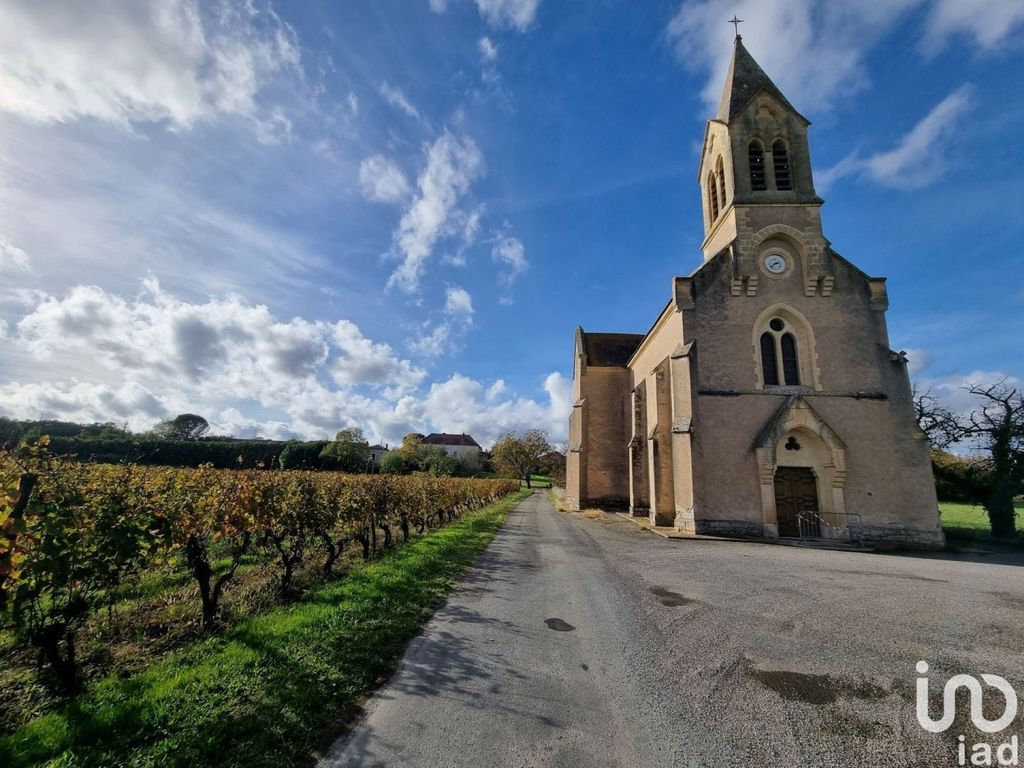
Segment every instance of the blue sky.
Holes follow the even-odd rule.
[[[671,277],[699,266],[702,228],[695,167],[704,125],[717,99],[731,47],[733,13],[740,14],[745,45],[811,122],[811,145],[826,234],[834,248],[870,274],[889,277],[891,343],[910,352],[915,376],[957,405],[963,381],[1024,376],[1024,281],[1019,244],[1024,233],[1024,100],[1019,89],[1024,8],[1018,0],[900,0],[823,3],[815,0],[654,1],[454,0],[138,2],[131,0],[46,4],[7,0],[0,11],[0,414],[127,422],[138,430],[181,410],[203,413],[222,433],[322,437],[352,423],[392,443],[409,431],[468,431],[486,444],[506,429],[539,425],[564,440],[574,328],[645,332],[667,299]]]

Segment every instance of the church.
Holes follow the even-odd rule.
[[[821,228],[822,199],[815,194],[808,140],[808,124],[751,56],[737,36],[717,115],[707,122],[698,173],[703,210],[703,263],[691,275],[673,277],[667,304],[645,334],[576,331],[565,499],[571,508],[624,509],[676,534],[737,536],[764,539],[853,539],[876,546],[940,547],[943,539],[927,441],[916,423],[906,357],[889,346],[885,315],[888,304],[885,278],[868,276],[831,247]]]

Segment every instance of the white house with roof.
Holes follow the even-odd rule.
[[[421,440],[421,445],[438,447],[444,449],[446,454],[465,464],[480,464],[482,449],[475,439],[466,434],[431,433]]]

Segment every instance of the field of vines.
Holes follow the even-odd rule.
[[[225,594],[231,591],[241,569],[257,566],[272,574],[279,601],[286,601],[296,588],[295,573],[315,571],[323,579],[332,578],[342,556],[370,559],[375,553],[445,524],[465,512],[482,507],[518,489],[516,481],[419,476],[410,477],[295,471],[189,469],[79,463],[52,458],[44,441],[32,448],[0,453],[0,619],[7,633],[36,656],[40,681],[67,696],[82,686],[76,642],[83,627],[108,615],[142,581],[158,570],[193,586],[186,590],[195,624],[202,633],[216,632]]]

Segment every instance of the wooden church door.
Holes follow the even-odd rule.
[[[816,480],[811,469],[804,467],[778,467],[774,477],[775,498],[777,514],[778,532],[780,537],[800,537],[798,517],[798,513],[810,511],[819,512],[816,484]],[[816,517],[805,522],[805,532],[811,536],[820,536],[818,519]]]

